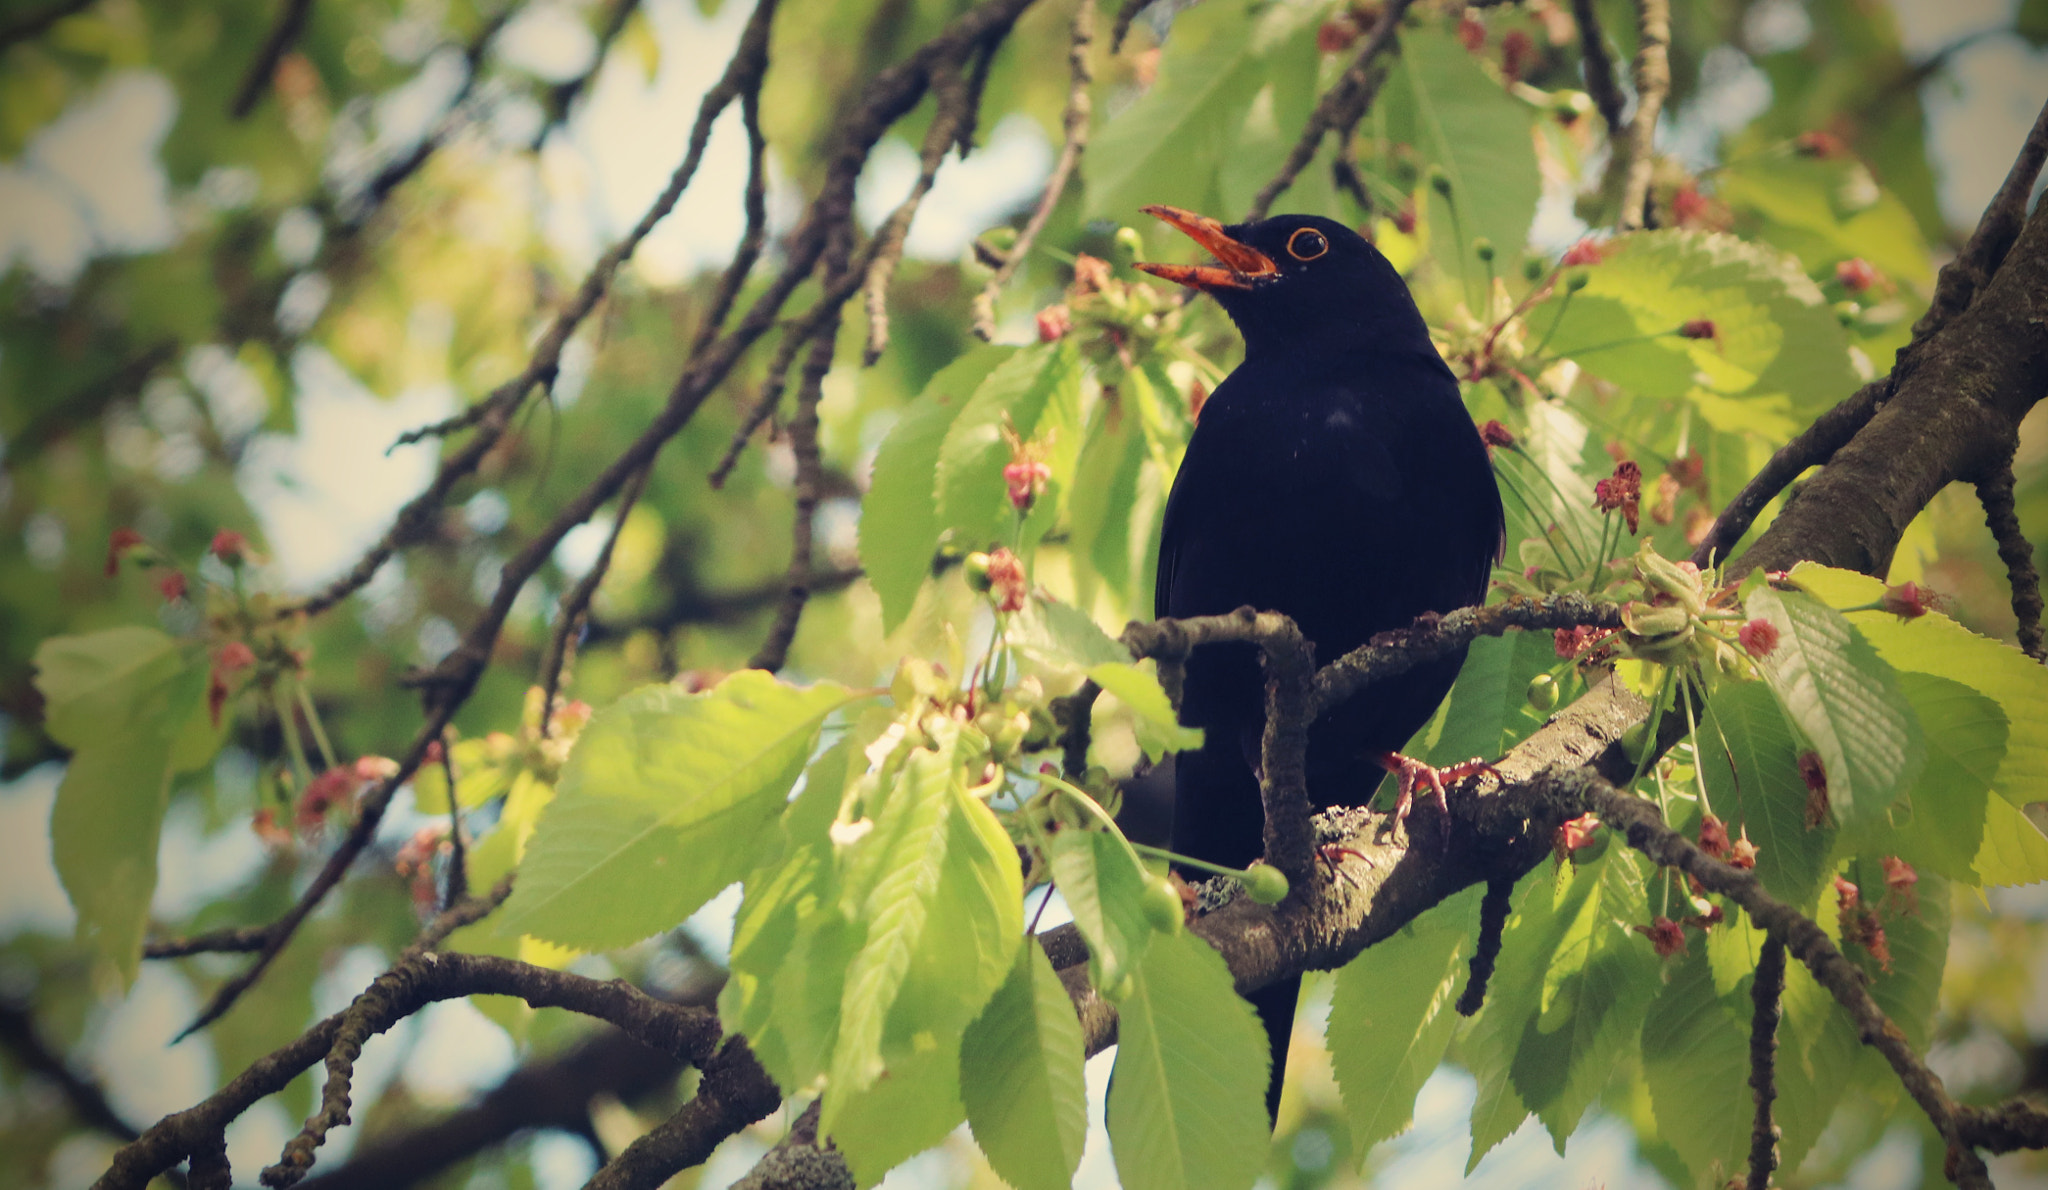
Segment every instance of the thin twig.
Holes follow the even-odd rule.
[[[283,0],[277,19],[249,68],[229,107],[230,117],[239,120],[247,117],[270,88],[278,66],[302,33],[314,0]]]
[[[1654,140],[1656,125],[1671,84],[1668,52],[1671,34],[1669,0],[1636,0],[1638,15],[1638,48],[1634,65],[1636,105],[1627,134],[1627,163],[1617,224],[1622,231],[1639,230],[1645,226],[1651,179],[1654,166]]]
[[[464,77],[437,121],[404,155],[383,165],[364,185],[341,205],[344,224],[361,227],[401,184],[420,170],[434,153],[468,122],[467,108],[481,76],[483,61],[496,37],[517,10],[517,4],[509,4],[485,19],[463,49]]]
[[[1157,0],[1123,0],[1113,21],[1111,41],[1111,53],[1120,53],[1124,41],[1132,24],[1137,16]]]
[[[1312,161],[1325,135],[1334,130],[1341,137],[1347,137],[1373,101],[1384,74],[1374,68],[1380,59],[1394,44],[1399,24],[1413,0],[1390,0],[1368,39],[1343,75],[1322,97],[1281,169],[1258,193],[1245,215],[1246,220],[1264,219],[1274,201],[1291,186],[1302,170]]]
[[[1070,90],[1063,117],[1063,147],[1036,207],[997,270],[977,296],[972,306],[972,329],[982,341],[992,341],[995,334],[995,301],[998,294],[1016,273],[1058,203],[1087,145],[1092,109],[1089,91],[1093,78],[1088,56],[1094,33],[1095,0],[1078,0],[1071,28],[1069,47]]]
[[[1617,82],[1613,61],[1593,0],[1573,0],[1573,13],[1579,28],[1582,62],[1587,91],[1604,121],[1610,140],[1620,135],[1625,126],[1626,98]]]
[[[1895,382],[1892,375],[1870,383],[1823,414],[1785,446],[1780,448],[1723,508],[1690,559],[1702,569],[1725,561],[1761,512],[1781,491],[1810,467],[1825,464],[1862,429],[1893,394]]]
[[[272,928],[265,926],[226,928],[184,938],[152,941],[145,944],[144,957],[148,959],[170,959],[205,953],[244,953],[262,950],[269,940]]]
[[[572,642],[586,616],[593,597],[608,571],[617,542],[632,510],[645,487],[651,468],[644,468],[629,478],[622,493],[612,527],[591,567],[562,598],[558,606],[555,626],[539,668],[543,693],[540,735],[544,740],[549,735],[553,710],[563,671],[572,651]]]
[[[2011,603],[2017,622],[2017,637],[2023,651],[2038,660],[2048,660],[2042,625],[2043,602],[2039,573],[2034,562],[2034,547],[2025,537],[2018,522],[2014,492],[2015,478],[2009,461],[1990,477],[1977,483],[1976,490],[2000,557],[2007,567],[2011,590]]]
[[[888,338],[886,290],[902,254],[910,226],[948,151],[971,132],[974,115],[974,91],[955,70],[947,69],[934,76],[932,89],[937,107],[920,154],[920,174],[910,193],[875,233],[862,274],[862,285],[866,292],[869,333],[862,363],[871,367],[885,350]]]
[[[667,216],[690,183],[700,163],[715,119],[742,92],[757,91],[767,66],[768,36],[777,0],[760,0],[720,81],[705,94],[693,126],[685,156],[665,188],[632,229],[592,266],[571,302],[555,318],[523,371],[484,399],[476,433],[462,449],[444,459],[430,486],[401,509],[389,531],[346,574],[292,610],[318,614],[363,587],[398,549],[426,534],[454,486],[473,471],[509,426],[512,416],[533,386],[551,384],[568,339],[604,295],[617,271],[658,223]]]
[[[463,835],[463,825],[452,758],[453,737],[445,732],[441,739],[440,759],[449,803],[449,833],[451,848],[443,898],[443,907],[451,909],[462,903],[468,892],[466,844]],[[544,713],[542,729],[545,733],[546,717]]]
[[[55,1086],[81,1122],[125,1141],[131,1141],[139,1135],[135,1128],[115,1112],[98,1083],[73,1071],[60,1053],[48,1045],[37,1028],[30,1007],[9,1001],[0,1003],[0,1045],[22,1070],[40,1077]]]
[[[740,289],[750,275],[765,242],[767,223],[766,200],[766,140],[760,124],[760,102],[759,87],[744,90],[740,96],[743,124],[749,140],[748,176],[743,198],[745,229],[732,261],[721,277],[709,307],[689,348],[691,357],[702,353],[722,329]]]
[[[1773,1119],[1773,1103],[1777,1096],[1775,1066],[1785,978],[1786,948],[1782,939],[1774,935],[1766,937],[1754,974],[1752,989],[1753,1016],[1750,1040],[1750,1084],[1755,1105],[1746,1190],[1766,1190],[1779,1163],[1778,1142],[1782,1132]]]

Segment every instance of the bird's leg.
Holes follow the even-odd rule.
[[[1497,772],[1491,763],[1479,758],[1440,768],[1395,752],[1386,752],[1376,758],[1377,764],[1397,778],[1398,798],[1394,814],[1394,827],[1399,830],[1411,810],[1415,791],[1426,783],[1441,814],[1440,820],[1443,837],[1448,842],[1450,823],[1446,793],[1446,782],[1455,783],[1480,772]]]

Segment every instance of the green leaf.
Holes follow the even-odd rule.
[[[1879,1008],[1896,1024],[1916,1051],[1925,1052],[1932,1033],[1949,946],[1950,918],[1950,893],[1948,881],[1936,873],[1922,872],[1909,900],[1887,890],[1880,856],[1858,857],[1844,875],[1859,886],[1864,904],[1877,908],[1893,961],[1888,971],[1866,957],[1865,952],[1851,944],[1842,948],[1873,977],[1869,989]]]
[[[1694,1184],[1718,1186],[1744,1170],[1754,1106],[1748,1085],[1747,1034],[1718,1000],[1705,949],[1696,946],[1670,964],[1669,980],[1649,1005],[1641,1036],[1641,1053],[1660,1137],[1677,1151],[1690,1169]]]
[[[1787,716],[1819,754],[1826,773],[1830,811],[1835,822],[1853,825],[1877,819],[1917,774],[1926,756],[1918,722],[1899,689],[1896,673],[1840,613],[1801,592],[1782,593],[1765,584],[1751,593],[1744,604],[1748,615],[1769,620],[1780,632],[1777,646],[1760,666]]]
[[[1400,56],[1383,87],[1377,106],[1383,107],[1386,135],[1413,147],[1423,164],[1439,166],[1451,183],[1451,200],[1428,191],[1430,239],[1443,266],[1455,276],[1471,275],[1475,288],[1484,273],[1471,248],[1474,237],[1488,237],[1508,265],[1518,260],[1528,238],[1542,184],[1531,131],[1532,109],[1506,92],[1448,32],[1423,27],[1401,33]]]
[[[1321,18],[1321,5],[1309,3],[1254,4],[1244,0],[1224,0],[1187,9],[1177,15],[1161,55],[1156,81],[1135,103],[1098,124],[1082,162],[1088,217],[1129,222],[1143,205],[1164,203],[1231,218],[1218,204],[1218,170],[1239,168],[1230,153],[1255,99],[1271,74],[1267,59],[1290,43],[1305,25],[1312,30]]]
[[[174,773],[208,759],[179,746],[195,716],[205,717],[206,668],[203,659],[189,658],[177,640],[155,629],[127,626],[83,636],[60,636],[44,641],[35,653],[36,683],[45,701],[44,724],[52,738],[72,749],[52,812],[51,837],[56,870],[77,912],[77,933],[124,990],[135,980],[156,880],[159,837]]]
[[[1167,753],[1200,748],[1203,737],[1201,729],[1182,726],[1167,696],[1153,673],[1128,662],[1108,662],[1091,666],[1087,674],[1106,691],[1114,696],[1135,714],[1137,741],[1155,763]]]
[[[1724,235],[1672,230],[1635,233],[1609,241],[1603,261],[1587,269],[1588,284],[1564,306],[1548,349],[1553,355],[1575,359],[1586,371],[1642,396],[1672,400],[1691,397],[1714,428],[1729,431],[1753,429],[1729,410],[1756,405],[1780,417],[1813,415],[1856,387],[1845,335],[1819,288],[1789,258],[1772,249]],[[1709,339],[1688,339],[1674,334],[1683,323],[1710,319],[1716,333]],[[1533,325],[1546,327],[1550,312],[1540,309],[1531,315]],[[1712,394],[1741,398],[1741,402],[1710,401]]]
[[[1732,160],[1714,174],[1716,196],[1733,208],[1743,235],[1796,254],[1809,271],[1831,270],[1836,262],[1853,257],[1862,258],[1893,280],[1924,287],[1933,281],[1928,248],[1910,211],[1896,195],[1878,188],[1865,164],[1850,158],[1823,159],[1786,151]]]
[[[889,1171],[910,1157],[940,1144],[966,1118],[961,1099],[958,1047],[944,1046],[914,1054],[891,1068],[889,1077],[850,1097],[838,1108],[829,1138],[845,1156],[857,1186],[865,1188],[880,1182]]]
[[[1525,1022],[1510,1073],[1520,1100],[1539,1115],[1559,1153],[1636,1035],[1660,976],[1660,963],[1653,950],[1629,926],[1649,917],[1642,880],[1632,853],[1611,847],[1599,861],[1568,867],[1557,883],[1551,914],[1556,941],[1541,969],[1537,1009]]]
[[[946,434],[981,381],[1015,349],[985,346],[963,355],[933,376],[918,399],[904,409],[903,414],[876,454],[870,486],[863,500],[858,544],[863,568],[882,605],[884,630],[892,630],[907,617],[930,567],[941,529],[934,499],[934,479]]]
[[[1068,507],[1070,552],[1081,564],[1074,567],[1077,599],[1084,607],[1092,604],[1097,583],[1108,585],[1119,607],[1144,605],[1139,614],[1149,610],[1152,591],[1133,591],[1133,510],[1139,502],[1141,473],[1149,451],[1138,417],[1127,406],[1135,398],[1106,396],[1096,403],[1086,441],[1081,445]]]
[[[622,946],[679,924],[711,897],[752,870],[827,715],[864,695],[830,682],[804,688],[783,684],[762,670],[735,673],[710,691],[692,695],[668,684],[642,688],[595,715],[580,737],[562,772],[558,796],[542,813],[498,926],[502,932],[525,933],[582,950]]]
[[[1478,890],[1473,887],[1417,918],[1410,926],[1361,953],[1338,973],[1325,1039],[1350,1123],[1354,1160],[1362,1168],[1373,1145],[1405,1131],[1412,1119],[1415,1097],[1442,1059],[1460,1018],[1452,1009],[1465,981]]]
[[[1039,595],[1031,599],[1011,623],[1007,639],[1040,663],[1057,668],[1086,668],[1101,664],[1128,664],[1131,654],[1080,609],[1047,596]]]
[[[1146,875],[1124,842],[1104,831],[1070,828],[1055,832],[1048,837],[1047,853],[1054,880],[1088,946],[1091,983],[1105,993],[1122,985],[1127,975],[1136,971],[1155,934],[1141,906]]]
[[[983,549],[1009,542],[1017,520],[1003,473],[1013,454],[1001,431],[1006,424],[1027,442],[1039,434],[1042,421],[1061,426],[1071,435],[1078,420],[1080,360],[1073,340],[1017,350],[987,374],[947,430],[938,454],[935,485],[939,528],[953,530],[955,542],[964,548]]]
[[[1937,611],[1907,621],[1884,611],[1849,612],[1852,622],[1882,658],[1899,670],[1927,673],[1960,682],[1997,703],[2008,721],[2010,735],[1992,788],[2016,808],[2048,799],[2048,670],[2010,645],[1973,633]],[[1854,572],[1801,563],[1791,571],[1792,581],[1835,609],[1871,604],[1883,596],[1885,584]]]
[[[1769,893],[1795,907],[1811,909],[1829,876],[1829,857],[1836,830],[1830,823],[1810,828],[1806,824],[1808,791],[1798,768],[1795,736],[1771,690],[1761,682],[1727,682],[1711,696],[1702,712],[1695,738],[1712,808],[1725,820],[1732,838],[1745,834],[1759,848],[1755,872]]]
[[[2048,879],[2048,838],[2029,816],[2002,799],[1992,799],[1987,802],[1984,839],[1972,865],[1984,885],[1994,886],[2018,886]]]
[[[1501,637],[1485,637],[1475,640],[1450,694],[1439,731],[1425,751],[1430,762],[1440,766],[1464,761],[1474,757],[1494,758],[1540,726],[1543,718],[1530,710],[1526,695],[1530,679],[1559,663],[1550,635],[1517,631]]]
[[[1132,993],[1119,1005],[1119,1050],[1107,1105],[1107,1124],[1123,1190],[1240,1190],[1251,1185],[1265,1166],[1271,1138],[1263,1100],[1270,1062],[1266,1035],[1249,1005],[1236,994],[1230,972],[1219,954],[1192,932],[1159,935],[1138,968]]]
[[[1022,888],[1014,849],[992,812],[967,792],[950,736],[935,749],[914,750],[874,814],[874,828],[843,849],[852,853],[842,863],[841,914],[866,933],[847,967],[820,1127],[830,1134],[838,1127],[839,1113],[885,1076],[899,1081],[935,1047],[951,1054],[955,1063],[948,1077],[956,1080],[960,1037],[1013,967],[1016,948],[1023,944]]]
[[[1087,1126],[1087,1097],[1083,1072],[1084,1042],[1072,1002],[1039,944],[1020,945],[1012,972],[967,1031],[960,1050],[961,1093],[974,1136],[996,1173],[1017,1190],[1053,1190],[1070,1187],[1084,1148]]]
[[[1885,819],[1843,841],[1838,850],[1845,854],[1897,855],[1919,868],[1975,885],[1979,879],[1973,863],[1986,838],[1986,813],[1990,787],[2004,753],[2009,730],[2005,715],[1994,702],[1956,681],[1907,670],[1899,674],[1901,687],[1922,725],[1929,759],[1901,804],[1894,804]]]

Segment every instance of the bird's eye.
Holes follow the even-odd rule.
[[[1322,234],[1311,228],[1300,228],[1292,235],[1287,244],[1288,250],[1297,260],[1308,261],[1318,258],[1328,251],[1328,242]]]

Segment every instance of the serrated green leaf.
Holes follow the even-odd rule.
[[[1127,974],[1134,972],[1153,940],[1154,931],[1141,908],[1145,874],[1123,842],[1103,831],[1068,829],[1055,832],[1048,838],[1047,855],[1054,879],[1084,940],[1088,943],[1091,982],[1099,989],[1117,988]]]
[[[2002,799],[1991,799],[1987,801],[1983,843],[1973,861],[1973,867],[1984,885],[1992,886],[2017,886],[2048,879],[2048,838],[2029,816]]]
[[[1959,682],[1913,671],[1899,673],[1901,687],[1922,725],[1929,758],[1904,800],[1894,805],[1884,819],[1838,845],[1841,854],[1895,855],[1922,869],[1973,885],[1979,880],[1972,863],[1984,842],[1989,791],[2010,734],[2005,716],[1994,702]]]
[[[1733,159],[1714,174],[1715,195],[1735,211],[1738,228],[1746,237],[1773,245],[1798,256],[1809,271],[1831,270],[1837,261],[1859,256],[1892,280],[1924,287],[1933,281],[1929,252],[1911,213],[1897,196],[1876,187],[1868,167],[1853,158],[1822,158],[1783,152]],[[1872,193],[1854,202],[1843,201],[1850,191]]]
[[[1877,909],[1892,959],[1889,969],[1865,958],[1865,952],[1852,944],[1842,948],[1871,975],[1870,994],[1889,1019],[1901,1029],[1915,1051],[1925,1052],[1931,1035],[1948,954],[1950,925],[1950,893],[1948,880],[1932,872],[1921,872],[1910,897],[1888,891],[1880,856],[1866,856],[1853,861],[1843,875],[1860,887],[1863,904]]]
[[[967,1031],[960,1050],[961,1094],[975,1139],[1000,1177],[1017,1190],[1050,1190],[1071,1186],[1086,1141],[1087,1115],[1083,1038],[1071,1000],[1039,944],[1020,945],[1011,973]]]
[[[1675,1149],[1688,1166],[1695,1186],[1718,1186],[1744,1169],[1754,1105],[1748,1085],[1747,1036],[1718,1000],[1704,947],[1691,947],[1686,955],[1670,962],[1669,981],[1650,1003],[1641,1034],[1641,1052],[1660,1137]]]
[[[1159,935],[1137,969],[1132,992],[1119,1006],[1119,1050],[1107,1106],[1107,1124],[1123,1190],[1244,1190],[1264,1168],[1271,1138],[1263,1101],[1270,1063],[1266,1035],[1249,1005],[1235,993],[1231,975],[1219,954],[1192,932]]]
[[[1326,1039],[1351,1129],[1354,1162],[1363,1167],[1373,1146],[1406,1130],[1411,1122],[1416,1095],[1443,1058],[1460,1017],[1452,1009],[1465,981],[1478,890],[1475,886],[1426,912],[1409,927],[1363,952],[1337,974]]]
[[[1552,913],[1563,928],[1542,970],[1539,1009],[1525,1024],[1510,1072],[1520,1100],[1539,1115],[1559,1153],[1635,1037],[1659,980],[1660,960],[1629,927],[1649,916],[1641,878],[1632,853],[1611,847],[1599,861],[1569,868],[1569,887],[1560,887]]]
[[[2048,669],[2009,645],[1969,631],[1941,612],[1931,612],[1911,620],[1876,610],[1846,613],[1882,659],[1899,670],[1928,673],[1962,683],[1997,703],[2009,722],[2009,738],[1992,788],[2016,807],[2048,799]],[[1801,563],[1791,571],[1793,582],[1837,609],[1871,604],[1883,596],[1885,584],[1855,572]]]
[[[959,357],[932,377],[922,394],[906,408],[876,454],[869,489],[863,499],[858,543],[863,568],[881,603],[885,630],[892,630],[907,617],[931,565],[942,527],[934,500],[934,479],[946,434],[981,381],[1016,349],[984,346]]]
[[[1437,257],[1453,275],[1480,279],[1483,272],[1470,243],[1475,237],[1489,237],[1503,261],[1515,262],[1526,244],[1542,185],[1531,132],[1532,110],[1492,79],[1450,33],[1434,28],[1415,28],[1400,34],[1400,55],[1375,104],[1383,109],[1387,136],[1412,147],[1423,163],[1440,167],[1451,183],[1452,199],[1428,192],[1430,238]]]
[[[1009,641],[1042,664],[1063,669],[1091,667],[1100,664],[1129,663],[1130,653],[1085,613],[1073,606],[1043,595],[1033,597],[1013,620],[1008,632]]]
[[[1496,758],[1542,724],[1542,716],[1530,713],[1527,692],[1530,680],[1558,663],[1551,638],[1540,633],[1517,633],[1475,640],[1447,700],[1440,730],[1427,746],[1426,759],[1439,766],[1457,763],[1476,757]]]
[[[1042,421],[1071,428],[1078,420],[1080,363],[1074,342],[1064,338],[1056,343],[1019,349],[998,364],[978,384],[963,410],[950,423],[939,451],[934,482],[939,529],[952,529],[955,541],[965,548],[984,549],[1010,541],[1017,514],[1008,500],[1004,470],[1013,454],[1002,433],[1006,425],[1027,442],[1039,434]]]
[[[52,810],[51,841],[55,869],[77,913],[77,932],[122,989],[132,984],[139,966],[151,899],[156,886],[159,837],[174,773],[208,759],[180,746],[195,715],[205,721],[206,668],[203,659],[188,657],[178,641],[156,629],[128,626],[81,636],[60,636],[44,641],[35,653],[36,684],[45,701],[44,726],[52,738],[72,749]]]
[[[865,1189],[878,1183],[890,1170],[912,1156],[938,1145],[966,1118],[961,1101],[957,1046],[944,1046],[913,1055],[891,1068],[890,1075],[851,1097],[838,1109],[830,1135],[833,1145],[844,1154],[857,1186]]]
[[[1695,738],[1712,808],[1726,821],[1731,838],[1744,835],[1759,848],[1755,871],[1769,893],[1795,907],[1811,908],[1829,875],[1829,857],[1837,829],[1830,823],[1807,827],[1808,790],[1798,770],[1795,736],[1771,690],[1761,682],[1729,682],[1714,693],[1702,711]]]
[[[763,671],[747,670],[730,676],[710,691],[692,695],[670,685],[645,687],[594,715],[563,768],[558,796],[544,811],[520,866],[519,881],[499,917],[499,928],[586,950],[626,945],[682,922],[712,896],[753,869],[827,715],[863,695],[831,682],[802,688],[782,683]]]
[[[1919,724],[1898,686],[1896,673],[1840,613],[1801,592],[1782,593],[1765,584],[1752,592],[1744,603],[1748,615],[1769,620],[1779,631],[1778,645],[1759,665],[1786,715],[1818,753],[1825,769],[1830,812],[1835,822],[1852,825],[1877,820],[1917,774],[1926,756]]]
[[[1169,700],[1154,674],[1129,662],[1107,662],[1089,667],[1088,674],[1105,691],[1115,696],[1135,715],[1137,740],[1148,756],[1156,762],[1167,753],[1200,748],[1204,734],[1201,729],[1182,726]]]
[[[1715,393],[1786,416],[1811,416],[1855,387],[1845,334],[1817,286],[1792,261],[1775,250],[1724,235],[1672,230],[1635,233],[1609,241],[1603,261],[1587,269],[1588,284],[1562,307],[1548,351],[1577,361],[1587,371],[1642,396],[1673,400]],[[1726,424],[1731,403],[1700,400],[1695,403],[1715,428],[1730,432],[1754,428],[1748,424]],[[1673,333],[1683,324],[1700,318],[1713,322],[1711,338],[1685,339]],[[1557,297],[1530,315],[1533,325],[1546,326],[1565,298]]]

